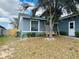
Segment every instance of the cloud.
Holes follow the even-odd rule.
[[[5,22],[10,23],[10,19],[8,18],[0,18],[0,22]]]
[[[13,15],[17,15],[17,10],[19,7],[19,0],[0,0],[0,16],[6,16]]]
[[[76,4],[77,9],[79,12],[79,4]]]
[[[40,7],[36,13],[35,15],[40,16],[46,11],[45,9]]]
[[[4,15],[8,16],[9,14],[10,13],[4,10],[5,9],[0,8],[0,16],[4,16]]]
[[[0,25],[4,26],[5,28],[10,29],[13,27],[11,24],[9,24],[11,21],[10,16],[15,15],[17,15],[18,14],[17,9],[20,7],[19,2],[21,1],[17,0],[0,0]],[[9,17],[7,18],[4,17]]]

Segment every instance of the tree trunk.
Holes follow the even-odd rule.
[[[51,5],[49,5],[49,9],[50,15],[49,26],[50,30],[49,33],[49,37],[51,40],[52,36],[52,18],[51,9]]]
[[[57,32],[58,36],[60,36],[60,32],[58,24],[60,23],[57,23],[57,30],[58,34]]]
[[[52,17],[50,16],[49,26],[50,30],[49,34],[49,38],[52,38]]]

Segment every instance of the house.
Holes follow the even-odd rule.
[[[39,33],[43,33],[45,30],[45,23],[46,19],[38,17],[33,18],[28,15],[22,14],[20,14],[19,27],[19,29],[21,33],[21,35],[31,32]]]
[[[61,18],[61,20],[59,20],[59,28],[60,32],[69,36],[77,36],[78,35],[79,36],[78,32],[79,34],[79,15],[77,14],[73,15],[71,15]]]
[[[6,28],[5,28],[2,26],[0,26],[0,36],[6,35]]]
[[[46,28],[47,28],[47,30],[49,30],[49,26],[48,27],[45,24],[46,23],[46,19],[45,18],[35,17],[34,19],[27,15],[22,14],[20,15],[20,20],[19,20],[19,30],[20,30],[22,36],[24,33],[28,33],[29,32],[41,33],[46,31]],[[64,34],[69,36],[76,36],[76,34],[74,33],[79,32],[79,15],[70,15],[65,17],[60,18],[60,20],[58,21],[59,32],[60,32],[60,34]],[[54,29],[56,28],[56,25]],[[46,28],[45,27],[46,27]]]

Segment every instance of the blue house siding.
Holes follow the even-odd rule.
[[[79,16],[74,16],[76,17],[68,18],[68,22],[71,21],[75,21],[75,32],[79,32]]]
[[[79,32],[79,16],[73,16],[75,17],[70,17],[60,20],[59,21],[59,30],[60,32],[64,32],[68,34],[69,34],[69,22],[71,21],[75,21],[75,32]],[[32,31],[31,30],[31,23],[32,19],[30,17],[27,17],[23,18],[20,24],[20,26],[22,33],[34,32]],[[38,27],[39,25],[38,31],[35,31],[39,33],[40,32],[44,32],[46,30],[45,25],[45,21],[47,21],[39,18],[37,18],[33,21],[37,20],[35,21],[38,21]],[[57,30],[55,26],[54,29],[55,32]]]
[[[45,31],[45,21],[44,20],[40,20],[40,31]]]
[[[79,32],[79,17],[77,17],[75,21],[75,31],[78,32]]]
[[[60,32],[66,32],[68,35],[69,31],[69,24],[67,24],[71,21],[75,21],[75,32],[79,32],[79,16],[74,16],[76,17],[73,17],[65,19],[59,21],[59,28]]]
[[[68,33],[68,20],[62,20],[60,21],[59,22],[59,30],[60,32],[64,32]]]
[[[25,17],[22,21],[22,31],[28,31],[26,32],[30,31],[30,19],[28,19],[26,18],[25,20]]]
[[[45,23],[45,20],[40,20],[39,18],[38,20],[35,19],[35,20],[29,19],[29,18],[23,18],[20,24],[21,24],[21,31],[22,31],[22,33],[25,33],[25,32],[33,32],[33,31],[31,31],[31,24],[30,23],[31,23],[31,21],[38,21],[38,26],[39,26],[38,31],[35,32],[42,32],[45,31],[45,26],[44,23]],[[21,24],[22,23],[22,24]]]

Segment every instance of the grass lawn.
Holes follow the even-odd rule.
[[[6,50],[6,48],[2,50],[1,47],[0,49],[1,49],[0,52],[2,51],[3,53],[7,55],[5,58],[1,58],[4,59],[79,59],[79,40],[74,39],[72,38],[60,36],[61,37],[55,37],[55,39],[53,40],[45,40],[45,38],[30,38],[26,40],[14,40],[17,38],[13,37],[9,36],[10,37],[5,36],[4,37],[0,37],[0,45],[2,46],[3,45],[5,47],[4,45],[7,45],[8,48]],[[12,51],[12,52],[10,55],[9,53]],[[9,52],[6,52],[7,51]]]
[[[44,39],[46,38],[29,38],[28,40],[24,40],[22,41],[18,40],[14,42],[12,43],[14,44],[10,44],[10,46],[15,48],[15,52],[11,55],[13,56],[10,56],[6,59],[79,59],[79,40],[71,40],[73,39],[66,37],[61,37],[63,36],[59,37],[55,37],[55,40],[51,40],[49,41]]]
[[[2,45],[6,43],[15,39],[15,37],[11,36],[0,36],[0,45]]]

